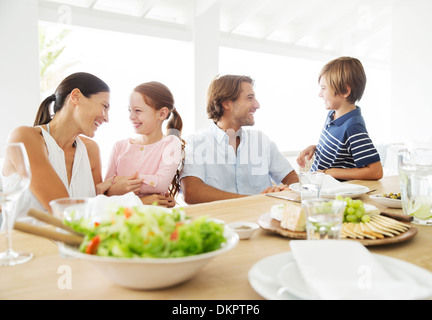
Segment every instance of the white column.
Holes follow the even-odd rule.
[[[432,20],[430,14],[432,10],[432,2],[428,0],[416,0],[410,1],[398,0],[394,2],[393,19],[392,54],[392,106],[390,115],[392,122],[391,134],[394,141],[402,141],[412,146],[428,145],[432,148],[432,105],[431,88],[432,66],[432,45],[430,40],[432,28]]]
[[[6,141],[9,133],[14,128],[21,125],[25,125],[32,126],[40,101],[39,45],[38,44],[38,13],[37,0],[0,0],[0,41],[1,45],[0,56],[0,142]]]
[[[195,6],[194,29],[194,51],[195,57],[194,61],[195,73],[195,132],[207,128],[209,121],[206,110],[206,99],[208,86],[219,71],[219,49],[220,35],[219,26],[220,6],[218,0],[195,0]]]

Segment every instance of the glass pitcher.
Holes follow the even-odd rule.
[[[402,208],[405,214],[413,216],[413,223],[428,225],[426,224],[432,225],[432,149],[414,149],[410,151],[407,149],[399,150],[398,157],[399,176],[401,191]]]

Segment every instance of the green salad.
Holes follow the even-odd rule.
[[[79,249],[82,252],[99,256],[122,257],[143,257],[162,258],[181,257],[199,254],[219,249],[226,240],[223,234],[224,230],[223,225],[211,220],[204,216],[193,220],[186,217],[183,209],[178,208],[168,211],[163,208],[155,206],[145,206],[143,207],[120,207],[110,213],[109,217],[97,222],[86,219],[71,219],[63,222],[76,231],[84,234],[85,237]]]

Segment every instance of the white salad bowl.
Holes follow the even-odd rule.
[[[196,275],[210,260],[232,249],[238,244],[239,236],[225,225],[224,230],[224,236],[226,240],[219,249],[204,253],[190,256],[171,258],[142,258],[136,257],[132,258],[124,257],[99,256],[80,252],[78,248],[59,243],[60,255],[84,260],[92,264],[113,283],[124,287],[147,290],[165,288],[184,282]],[[109,212],[119,207],[139,205],[144,208],[155,209],[160,212],[171,213],[171,209],[134,203],[134,196],[123,196],[116,199],[107,197],[98,199],[74,198],[56,200],[51,203],[55,216],[69,221],[82,218],[97,222],[109,216]]]
[[[78,249],[64,245],[60,247],[60,252],[64,255],[84,260],[92,264],[113,283],[128,288],[146,290],[165,288],[179,284],[188,280],[195,276],[202,268],[214,258],[232,249],[237,245],[239,238],[236,233],[225,227],[224,234],[226,238],[226,242],[222,244],[221,248],[217,250],[201,254],[191,256],[175,258],[127,258],[105,257],[87,254],[78,251]]]

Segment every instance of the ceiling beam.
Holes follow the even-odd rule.
[[[309,11],[316,6],[320,4],[324,0],[310,0],[301,2],[300,1],[296,2],[288,1],[280,4],[279,10],[267,21],[263,31],[262,38],[270,38],[275,31],[279,29],[291,29],[292,22],[299,19]],[[284,32],[287,34],[291,34],[291,30],[288,32]]]
[[[353,48],[353,54],[356,54],[356,48],[361,48],[365,43],[369,43],[367,51],[361,50],[358,51],[371,56],[376,52],[384,48],[388,48],[388,42],[391,41],[391,11],[383,8],[381,11],[373,14],[374,19],[370,20],[368,25],[361,26],[356,19],[354,24],[349,17],[342,19],[331,28],[323,29],[320,34],[315,35],[318,40],[318,43],[324,48],[333,48],[334,50],[343,51],[348,47]],[[383,55],[383,59],[389,61],[390,59],[390,50],[387,55]],[[347,25],[351,25],[351,27],[347,27]],[[333,35],[330,39],[329,35]]]
[[[235,29],[239,28],[247,19],[253,16],[267,6],[269,5],[266,1],[258,0],[248,0],[247,5],[241,10],[233,10],[225,15],[231,17],[224,27],[224,31],[229,32],[235,32]]]
[[[143,35],[183,41],[193,41],[192,30],[184,25],[147,19],[139,17],[135,17],[97,10],[72,6],[68,6],[70,9],[70,24],[76,26],[92,28],[118,32]],[[39,20],[57,23],[61,22],[59,11],[59,7],[64,6],[51,2],[39,0]]]
[[[147,0],[149,1],[144,1],[146,2],[142,4],[140,8],[140,16],[144,18],[146,17],[146,16],[150,11],[156,4],[159,0]]]
[[[194,39],[193,32],[193,26],[186,24],[179,24],[148,19],[148,18],[135,17],[92,9],[72,6],[68,6],[71,15],[70,24],[76,26],[99,29],[117,32],[121,32],[168,39],[189,42],[193,43]],[[326,61],[340,54],[338,51],[307,47],[305,46],[285,43],[283,42],[238,35],[225,32],[221,32],[220,39],[220,45],[226,47],[278,55],[295,57],[320,61]],[[64,5],[43,0],[39,0],[38,4],[39,14],[39,20],[57,23],[63,20],[60,19],[59,7]],[[381,62],[377,60],[371,62],[379,64]]]
[[[229,34],[230,33],[222,33],[221,38],[221,46],[245,50],[278,55],[295,57],[299,58],[316,60],[321,61],[325,61],[331,58],[334,58],[335,53],[311,48],[274,41],[263,39],[259,39],[245,36]]]
[[[92,9],[96,3],[98,1],[96,0],[91,0],[89,3],[88,8]]]
[[[331,6],[326,3],[321,3],[311,8],[304,14],[295,21],[296,24],[295,33],[293,33],[289,42],[292,43],[296,43],[300,41],[305,37],[307,37],[318,30],[320,30],[329,24],[341,18],[341,16],[346,15],[350,16],[350,11],[352,7],[356,5],[357,1],[351,0],[349,1],[344,1],[338,5],[338,10],[336,10]]]
[[[229,34],[230,33],[221,33],[220,43],[222,47],[226,47],[249,51],[285,56],[317,61],[327,62],[341,55],[341,52],[334,50],[326,50],[318,48],[312,48],[305,46],[284,43],[282,42],[263,39],[259,39],[245,36]],[[383,68],[388,68],[390,62],[364,56],[359,56],[363,61],[375,66]]]

